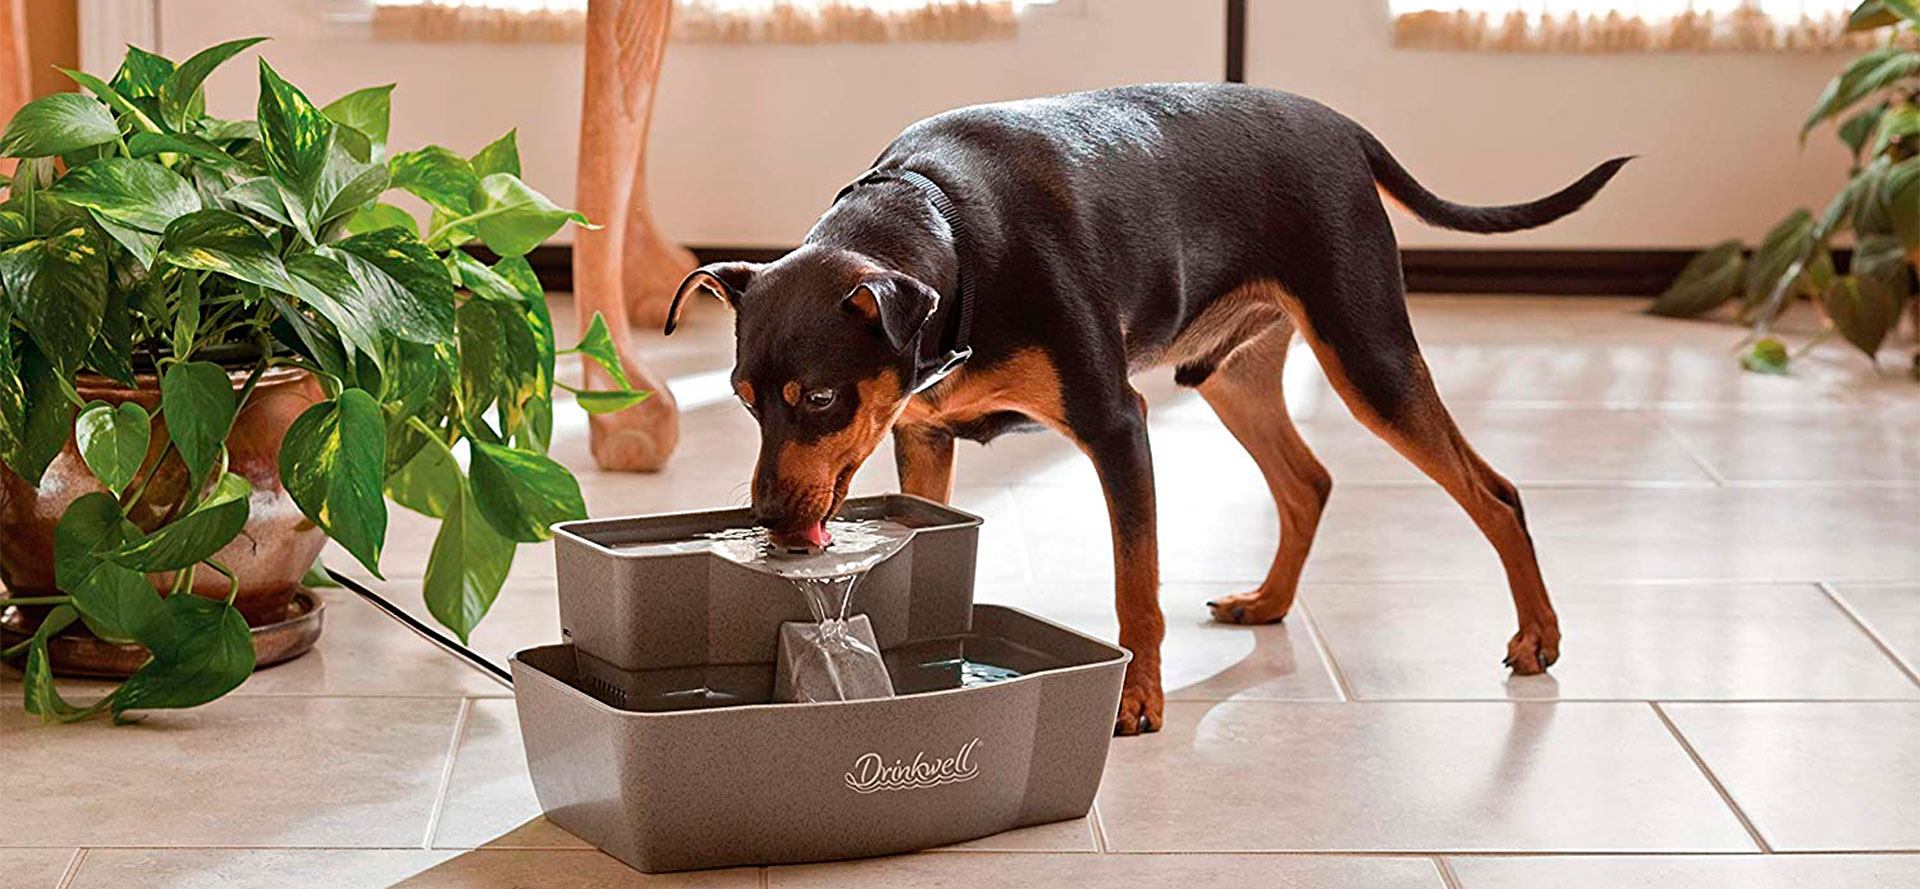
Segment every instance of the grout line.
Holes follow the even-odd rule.
[[[1446,889],[1460,889],[1460,884],[1448,861],[1443,856],[1433,856],[1431,860],[1443,884]]]
[[[1823,581],[1816,584],[1826,595],[1910,681],[1920,686],[1920,677],[1913,665],[1906,662],[1831,584]]]
[[[54,889],[69,889],[77,878],[81,868],[89,852],[88,848],[83,847],[75,849],[66,869],[55,885]]]
[[[1109,854],[1110,850],[1105,834],[1103,820],[1101,819],[1096,799],[1095,804],[1089,808],[1089,819],[1092,830],[1095,849],[1096,854]]]
[[[1711,479],[1716,487],[1728,487],[1727,479],[1710,464],[1703,456],[1687,443],[1671,425],[1661,411],[1643,408],[1639,413],[1651,420],[1653,424],[1663,432],[1666,438],[1691,460]]]
[[[1649,701],[1649,705],[1657,717],[1683,749],[1763,853],[1772,854],[1773,849],[1724,785],[1708,766],[1704,759],[1687,739],[1659,703]]]
[[[770,885],[770,866],[762,866],[758,868],[758,886],[762,889],[769,889]]]
[[[1333,682],[1340,701],[1344,703],[1354,701],[1354,696],[1347,680],[1336,661],[1317,621],[1313,616],[1305,596],[1297,593],[1295,603],[1296,608],[1304,620],[1311,640]]]
[[[427,824],[421,848],[428,850],[434,849],[434,841],[450,791],[457,755],[472,708],[472,698],[462,698],[451,735],[448,750]]]

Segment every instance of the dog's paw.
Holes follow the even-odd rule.
[[[1542,673],[1559,659],[1559,634],[1557,629],[1546,629],[1522,627],[1508,643],[1508,652],[1504,662],[1516,675],[1533,675]]]
[[[1293,597],[1270,594],[1259,589],[1251,592],[1231,595],[1208,601],[1207,605],[1214,620],[1223,623],[1251,625],[1272,623],[1284,620],[1291,607]]]
[[[1130,674],[1122,690],[1114,732],[1117,737],[1159,731],[1163,722],[1163,693],[1157,681],[1149,682],[1137,680]]]

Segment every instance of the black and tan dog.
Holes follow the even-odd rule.
[[[955,110],[912,125],[823,215],[798,250],[771,264],[719,263],[695,271],[674,299],[705,287],[737,310],[736,393],[760,425],[762,443],[751,491],[755,518],[782,535],[820,544],[856,470],[891,430],[903,490],[942,501],[951,495],[955,438],[985,441],[1010,430],[1045,427],[1067,436],[1094,462],[1110,508],[1121,644],[1133,651],[1117,719],[1118,733],[1157,730],[1162,719],[1155,495],[1145,405],[1128,376],[1147,368],[1171,364],[1177,382],[1196,388],[1261,468],[1281,513],[1279,552],[1258,589],[1208,603],[1216,620],[1254,625],[1286,616],[1332,482],[1292,425],[1282,398],[1281,369],[1291,336],[1300,331],[1355,416],[1440,484],[1463,506],[1502,558],[1520,624],[1505,655],[1514,672],[1539,673],[1558,658],[1560,637],[1515,486],[1488,466],[1465,441],[1438,397],[1409,325],[1397,247],[1379,193],[1433,226],[1490,234],[1542,226],[1583,206],[1626,161],[1611,160],[1560,192],[1526,205],[1470,208],[1430,194],[1363,127],[1324,106],[1291,94],[1236,85],[1139,86]]]

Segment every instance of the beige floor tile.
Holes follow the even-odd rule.
[[[944,847],[943,851],[995,852],[1097,852],[1092,816],[1080,818],[1008,831],[987,837]]]
[[[1431,860],[1412,858],[1355,858],[1223,855],[1141,856],[1006,855],[929,853],[853,862],[770,868],[767,876],[769,889],[837,889],[859,887],[913,887],[917,889],[1041,889],[1094,886],[1175,886],[1187,889],[1270,887],[1277,889],[1440,889],[1443,885]]]
[[[365,698],[229,697],[196,710],[150,712],[137,726],[113,726],[103,719],[80,724],[45,726],[13,705],[0,710],[0,748],[9,772],[9,794],[18,801],[0,844],[54,845],[410,847],[422,843],[460,702],[449,698]]]
[[[435,848],[464,848],[481,846],[550,847],[589,847],[585,842],[547,821],[543,816],[528,776],[513,702],[508,700],[475,700],[468,713],[433,843]]]
[[[1920,413],[1903,418],[1878,409],[1829,406],[1822,409],[1758,412],[1729,409],[1666,409],[1660,416],[1678,440],[1726,480],[1733,482],[1883,482],[1920,483]],[[1920,401],[1920,386],[1914,386],[1914,398]]]
[[[1628,488],[1607,490],[1534,488],[1522,492],[1543,571],[1550,581],[1583,582],[1625,580],[1811,581],[1920,579],[1920,548],[1907,543],[1920,537],[1920,489]],[[1307,581],[1500,580],[1504,577],[1496,554],[1460,508],[1437,487],[1336,486],[1306,566]],[[1265,489],[1162,489],[1158,503],[1161,574],[1165,581],[1255,582],[1264,577],[1277,545],[1277,518]],[[1042,580],[1111,578],[1111,553],[1103,502],[1097,491],[1076,486],[1032,486],[1015,489],[1030,548],[1036,554],[1035,573]]]
[[[314,650],[293,661],[260,670],[238,689],[235,694],[377,695],[499,695],[505,690],[497,683],[418,636],[353,593],[341,588],[321,591],[327,603],[325,630]],[[395,585],[417,591],[417,581],[402,581]]]
[[[629,887],[685,887],[689,889],[748,889],[760,885],[756,871],[744,869],[653,876],[642,874],[598,851],[474,850],[460,853],[416,850],[125,850],[92,850],[72,889],[200,889],[216,885],[222,889],[295,889],[309,886],[330,889],[625,889]]]
[[[1166,727],[1158,734],[1114,742],[1098,804],[1108,849],[1125,852],[1174,851],[1753,851],[1754,845],[1650,707],[1638,704],[1312,704],[1169,704]]]
[[[1565,636],[1561,659],[1545,676],[1515,677],[1498,664],[1516,624],[1505,584],[1414,583],[1310,586],[1304,594],[1331,653],[1357,699],[1575,699],[1711,699],[1920,697],[1920,691],[1817,586],[1806,584],[1756,585],[1694,584],[1561,584],[1551,590]]]
[[[1920,885],[1920,855],[1896,856],[1864,855],[1633,856],[1489,858],[1453,857],[1446,860],[1460,889],[1620,889],[1626,887],[1673,889],[1861,889]]]
[[[1673,704],[1664,708],[1681,732],[1763,836],[1778,851],[1896,850],[1920,852],[1920,703],[1753,703],[1749,704]]]
[[[1873,586],[1844,585],[1837,588],[1838,595],[1903,663],[1910,672],[1920,673],[1920,584]]]
[[[1241,588],[1214,585],[1168,584],[1160,592],[1167,633],[1161,648],[1163,685],[1169,700],[1338,700],[1339,692],[1313,640],[1306,617],[1292,617],[1280,624],[1252,627],[1224,625],[1211,620],[1204,601]],[[979,600],[1014,605],[1107,641],[1118,639],[1112,587],[1106,582],[1037,583],[982,591]]]
[[[58,889],[76,855],[76,850],[55,848],[30,848],[0,850],[0,875],[8,889]]]

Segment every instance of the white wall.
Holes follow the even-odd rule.
[[[1366,123],[1434,190],[1457,201],[1492,202],[1531,198],[1561,186],[1599,160],[1620,152],[1645,154],[1588,212],[1546,230],[1490,240],[1403,225],[1403,241],[1412,246],[1696,246],[1731,235],[1756,237],[1790,206],[1821,203],[1844,176],[1845,160],[1823,134],[1803,153],[1794,141],[1798,120],[1839,59],[1790,56],[1512,57],[1393,51],[1385,0],[1252,0],[1248,79],[1317,97]],[[650,170],[657,214],[673,237],[698,244],[781,245],[796,242],[840,185],[860,171],[899,129],[919,118],[957,105],[1130,82],[1217,79],[1222,69],[1223,5],[1219,0],[1070,0],[1032,14],[1017,40],[971,44],[797,47],[672,45],[657,107]],[[325,0],[160,0],[162,51],[178,59],[203,46],[238,36],[271,35],[263,51],[276,68],[321,103],[359,86],[398,81],[391,144],[403,148],[434,141],[468,153],[517,125],[529,181],[563,202],[572,199],[582,57],[576,46],[375,43],[361,27],[327,22]],[[248,114],[256,80],[251,52],[220,71],[209,92],[215,113]]]

